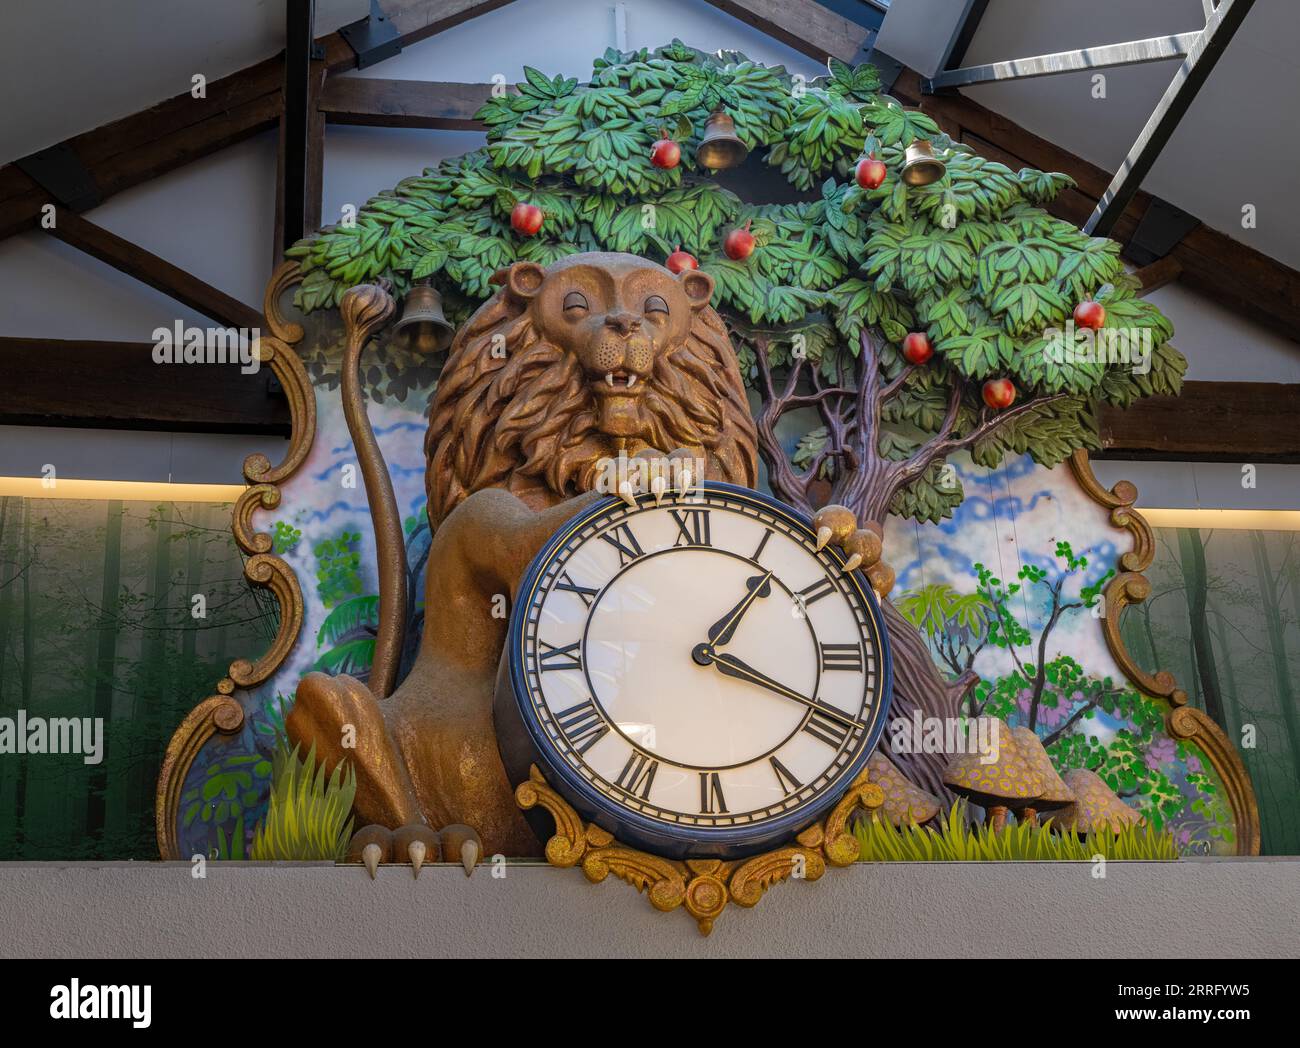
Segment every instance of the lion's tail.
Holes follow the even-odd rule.
[[[401,520],[387,467],[370,423],[359,375],[360,356],[369,338],[390,318],[396,306],[385,288],[369,283],[351,288],[339,303],[345,331],[345,348],[341,380],[342,403],[345,419],[358,458],[372,520],[379,563],[379,611],[375,650],[368,686],[376,698],[386,698],[394,688],[406,623],[407,595],[406,555]]]

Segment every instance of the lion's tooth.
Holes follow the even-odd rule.
[[[613,387],[614,385],[614,377],[612,372],[607,372],[605,378],[606,382],[608,386]]]
[[[626,383],[627,388],[629,389],[633,387],[636,381],[636,377],[634,374],[630,374],[627,378]]]

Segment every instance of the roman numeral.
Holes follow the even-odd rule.
[[[618,550],[620,558],[620,568],[644,555],[644,551],[627,524],[622,524],[599,536],[605,541],[611,544]],[[621,531],[623,539],[618,538]]]
[[[700,772],[700,808],[701,814],[716,814],[728,812],[720,783],[720,776],[718,772]]]
[[[833,582],[827,577],[822,579],[798,591],[802,598],[804,607],[812,604],[833,592],[835,588]]]
[[[710,511],[701,509],[691,509],[686,511],[672,510],[670,512],[678,527],[679,534],[674,544],[675,548],[681,545],[684,538],[687,545],[711,546]]]
[[[773,529],[767,528],[755,551],[750,558],[755,564],[759,561],[764,550],[773,533]]]
[[[616,781],[616,785],[646,800],[649,796],[651,788],[659,762],[638,751],[634,750]]]
[[[781,788],[788,794],[792,793],[801,788],[803,784],[773,755],[769,761]]]
[[[848,736],[849,730],[848,726],[836,719],[830,717],[820,711],[814,711],[802,730],[817,739],[837,750],[842,747]]]
[[[862,654],[860,644],[834,644],[820,643],[823,670],[862,671]]]
[[[563,572],[559,576],[554,589],[576,593],[582,600],[585,607],[590,608],[599,590],[575,584],[567,572]]]
[[[556,715],[557,723],[564,735],[580,754],[584,754],[609,732],[609,728],[596,708],[593,701],[589,700]]]
[[[546,650],[539,653],[539,665],[541,671],[554,670],[582,670],[582,664],[580,649],[581,641],[563,646],[557,647],[539,639],[539,645]]]

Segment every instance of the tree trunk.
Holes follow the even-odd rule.
[[[15,538],[15,516],[21,516],[23,499],[6,496],[0,502],[0,506],[6,526],[4,535],[0,537],[0,713],[9,716],[15,712],[17,704],[9,700],[14,691],[6,691],[6,673],[13,616],[13,606],[19,583],[16,576],[20,559]],[[0,760],[0,825],[4,826],[0,834],[0,858],[13,859],[17,855],[10,851],[9,844],[16,834],[16,825],[11,818],[17,769],[11,760]]]
[[[194,518],[187,541],[187,560],[184,587],[185,624],[182,635],[181,653],[183,670],[187,671],[193,668],[197,652],[197,640],[201,623],[207,621],[193,618],[193,595],[203,593],[202,584],[203,575],[205,534],[203,526],[206,522],[206,504],[198,504],[193,508]]]
[[[119,499],[107,502],[100,605],[102,614],[96,626],[98,634],[93,675],[94,685],[92,717],[102,719],[106,738],[112,719],[113,689],[116,665],[118,620],[117,607],[119,598],[123,504]],[[98,835],[102,838],[105,826],[108,761],[104,759],[96,768],[91,779],[86,812],[86,831],[88,838]]]
[[[1184,591],[1188,614],[1194,666],[1205,711],[1220,727],[1227,727],[1206,610],[1208,583],[1204,545],[1198,528],[1180,528],[1178,534],[1181,567],[1184,580]]]
[[[34,666],[34,623],[32,581],[35,569],[35,558],[30,538],[32,506],[31,500],[23,500],[23,517],[20,560],[23,568],[21,583],[22,609],[22,645],[21,684],[19,708],[26,710],[32,716],[31,700],[33,692]],[[25,822],[28,787],[29,756],[24,755],[18,760],[14,808],[16,859],[24,858],[22,851],[26,841]]]
[[[155,752],[162,718],[160,708],[165,691],[169,642],[168,628],[168,610],[170,597],[172,505],[166,502],[159,507],[151,583],[150,609],[145,618],[147,632],[143,656],[147,685],[143,690],[134,719],[140,742],[134,769],[135,779],[132,795],[139,798],[139,803],[149,805],[154,792],[156,772],[160,762]]]
[[[1222,667],[1225,687],[1221,688],[1221,697],[1223,702],[1225,719],[1224,726],[1234,745],[1239,746],[1241,740],[1240,731],[1242,720],[1240,711],[1239,694],[1235,669],[1232,659],[1230,645],[1225,627],[1222,607],[1217,603],[1209,609],[1213,624],[1213,635],[1218,651],[1215,665]]]
[[[882,608],[890,643],[893,663],[893,695],[891,707],[891,723],[900,719],[911,722],[918,709],[923,717],[934,717],[945,721],[960,717],[962,699],[980,678],[971,670],[951,682],[947,681],[936,667],[923,634],[886,600]],[[958,798],[944,786],[942,776],[952,754],[920,752],[919,740],[909,731],[904,737],[913,740],[912,753],[896,753],[890,748],[889,756],[910,781],[938,797],[949,806]],[[887,725],[885,739],[894,737]]]
[[[1251,535],[1264,614],[1272,658],[1276,692],[1289,741],[1292,767],[1298,783],[1300,783],[1300,718],[1296,706],[1296,697],[1292,689],[1275,582],[1269,559],[1264,534],[1254,530]]]

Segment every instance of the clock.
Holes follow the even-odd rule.
[[[830,546],[818,551],[815,533],[807,517],[763,494],[719,482],[705,482],[684,496],[639,496],[634,507],[612,497],[587,508],[558,530],[528,568],[513,607],[497,700],[498,720],[510,713],[522,727],[528,757],[579,813],[630,845],[670,858],[740,858],[783,844],[828,811],[861,772],[884,726],[891,693],[891,663],[880,608],[862,572],[843,570],[844,555]],[[517,782],[521,762],[502,752]]]

